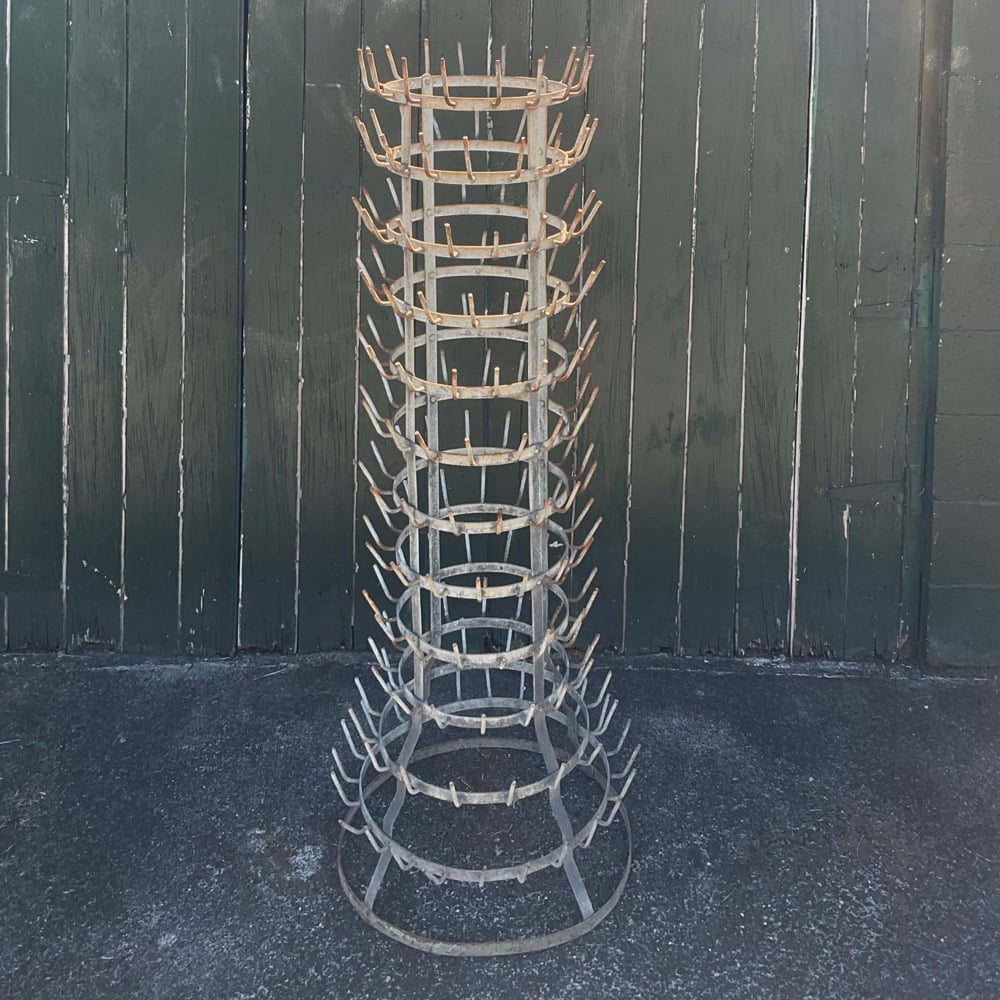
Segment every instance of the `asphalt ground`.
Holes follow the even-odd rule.
[[[331,744],[341,745],[339,719],[355,700],[354,677],[366,672],[367,657],[344,654],[287,659],[267,655],[204,663],[109,655],[0,657],[0,997],[21,1000],[389,998],[587,998],[995,1000],[1000,994],[1000,687],[995,676],[927,676],[901,669],[852,665],[614,657],[612,688],[643,746],[640,774],[628,797],[635,856],[626,895],[604,923],[578,941],[539,954],[499,959],[460,959],[425,955],[389,940],[362,923],[341,893],[336,868],[337,819],[345,813],[328,777]],[[443,933],[461,919],[462,895],[427,904]]]

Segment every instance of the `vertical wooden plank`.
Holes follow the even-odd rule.
[[[10,246],[8,237],[10,217],[8,197],[0,200],[0,252],[3,258],[3,280],[0,284],[0,307],[3,311],[3,336],[0,340],[0,373],[0,403],[4,417],[0,422],[0,446],[3,450],[3,470],[0,476],[0,497],[3,503],[3,566],[5,570],[9,556],[9,533],[7,529],[7,522],[9,515],[9,450],[7,438],[7,426],[10,403],[8,390],[9,370],[9,308]],[[9,76],[6,60],[2,60],[0,66],[0,81],[4,122],[0,130],[0,156],[6,170],[9,165],[9,121],[10,99]],[[9,592],[15,589],[11,578],[5,572],[3,595],[3,617],[2,632],[3,648],[8,648]],[[5,17],[0,24],[0,39],[6,52],[7,46],[7,25]]]
[[[242,0],[188,0],[188,90],[185,140],[186,144],[185,297],[182,452],[181,581],[179,619],[181,647],[190,653],[230,653],[235,645],[238,570],[241,358],[241,279],[243,179],[243,76],[245,39]]]
[[[372,539],[361,519],[367,516],[388,545],[393,539],[372,497],[367,480],[359,471],[356,475],[355,568],[352,634],[355,648],[367,648],[369,637],[384,641],[384,633],[375,625],[371,610],[362,597],[362,590],[372,594],[383,605],[385,601],[372,568],[372,559],[364,544]],[[372,48],[381,66],[386,66],[384,46],[390,44],[397,61],[405,54],[411,67],[422,66],[420,39],[422,0],[363,0],[364,45]],[[361,411],[357,419],[357,457],[376,477],[383,478],[372,452],[372,441],[378,444],[390,473],[396,473],[402,461],[375,433],[367,416]],[[396,210],[386,185],[386,172],[375,166],[364,152],[361,156],[361,186],[368,190],[385,217],[391,217]],[[360,322],[366,327],[369,314],[382,332],[385,343],[395,343],[399,335],[394,320],[389,311],[375,304],[363,287],[360,292]],[[362,93],[363,117],[370,122],[369,111],[374,108],[389,135],[398,137],[399,121],[397,109],[372,95]],[[371,362],[362,355],[356,368],[358,383],[382,406],[385,401],[384,390]],[[402,274],[401,256],[390,247],[380,248],[387,267],[397,274]],[[363,231],[361,244],[365,261],[371,261],[367,248],[370,236]],[[398,193],[399,181],[393,177],[393,183]]]
[[[7,612],[8,648],[57,648],[62,641],[62,571],[63,203],[58,197],[24,196],[10,199],[9,206],[9,477],[7,570],[19,578],[26,590],[9,596]],[[65,110],[66,46],[65,3],[14,3],[11,10],[9,141],[9,173],[15,177],[49,182],[61,189],[65,182]]]
[[[856,293],[866,70],[866,0],[847,0],[837,5],[815,4],[815,49],[814,136],[806,291],[807,301],[801,357],[801,394],[798,402],[801,433],[799,454],[796,609],[793,650],[798,653],[834,656],[843,655],[849,506],[837,489],[850,480],[850,436],[853,366],[853,310]]]
[[[589,112],[602,120],[586,162],[586,187],[595,190],[604,203],[588,236],[596,257],[608,263],[582,309],[584,326],[596,317],[601,336],[589,359],[595,385],[600,386],[600,396],[582,435],[582,447],[593,441],[598,467],[590,488],[603,522],[590,556],[600,591],[586,629],[603,634],[605,643],[616,648],[622,643],[628,481],[629,431],[632,379],[632,322],[635,291],[635,253],[643,25],[644,3],[620,4],[604,0],[595,0],[591,7],[590,36],[596,47],[594,68],[589,87]]]
[[[916,285],[913,307],[908,426],[908,499],[904,515],[902,655],[920,655],[936,666],[950,661],[946,651],[937,646],[936,582],[937,514],[932,478],[936,440],[936,416],[942,402],[947,405],[948,350],[943,345],[954,335],[942,333],[942,249],[961,215],[948,200],[962,178],[954,173],[968,161],[966,143],[971,138],[998,152],[996,130],[987,126],[996,112],[996,101],[970,103],[960,98],[974,88],[978,96],[989,77],[966,77],[961,65],[976,47],[963,44],[981,37],[975,15],[986,12],[960,4],[956,18],[952,0],[926,0],[922,68],[915,253]],[[968,649],[967,621],[975,619],[978,609],[966,602],[958,616],[945,615],[945,623],[960,631],[960,643]],[[968,259],[959,263],[958,274],[965,272]],[[1000,230],[995,238],[980,242],[1000,242]],[[953,38],[963,48],[953,51]],[[961,283],[954,289],[961,295]]]
[[[672,4],[650,4],[647,26],[646,99],[643,124],[642,209],[640,220],[632,479],[631,535],[628,556],[628,613],[627,644],[630,649],[673,650],[677,647],[676,626],[684,440],[692,223],[700,67],[699,46],[702,0],[684,0]]]
[[[172,650],[177,648],[177,603],[180,422],[181,418],[185,128],[186,0],[168,0],[154,4],[138,4],[130,7],[128,49],[127,191],[129,218],[125,473],[125,609],[123,645],[131,649]]]
[[[693,652],[731,653],[733,646],[737,567],[738,502],[744,329],[746,297],[754,86],[755,3],[751,0],[740,0],[723,8],[709,3],[705,10],[699,156],[689,384],[683,563],[679,615],[681,648]]]
[[[532,61],[532,9],[536,0],[507,0],[502,5],[491,4],[490,36],[492,40],[492,54],[494,59],[504,57],[505,73],[512,75],[529,75]],[[539,38],[539,49],[552,43],[546,38]],[[560,50],[555,50],[554,55],[558,58]],[[586,5],[577,3],[577,8]]]
[[[8,570],[16,584],[8,599],[8,647],[12,649],[56,649],[62,644],[62,513],[63,271],[63,207],[61,199],[50,197],[21,197],[10,205],[10,374]]]
[[[864,205],[856,317],[855,376],[852,446],[852,481],[860,489],[866,484],[886,484],[872,496],[861,498],[851,506],[845,654],[851,658],[892,657],[897,651],[900,630],[902,515],[906,450],[911,302],[914,279],[914,238],[922,20],[923,0],[889,0],[871,6],[869,36],[870,50],[864,173]]]
[[[350,646],[353,579],[353,505],[355,336],[357,280],[354,256],[343,251],[352,238],[358,221],[349,197],[359,185],[359,158],[352,116],[358,112],[360,90],[355,55],[361,32],[361,0],[334,5],[308,0],[306,11],[305,171],[304,178],[302,456],[298,648],[302,651]]]
[[[249,9],[248,56],[244,318],[244,422],[241,537],[242,567],[239,645],[249,648],[293,650],[296,633],[295,608],[298,465],[298,394],[300,331],[300,242],[304,68],[304,6],[300,3],[282,3],[277,0],[251,0]]]
[[[737,638],[737,652],[788,650],[790,493],[793,453],[805,187],[808,152],[811,0],[784,0],[760,5],[758,60],[752,179],[752,221],[749,253],[743,441],[742,522],[740,541]]]
[[[70,210],[69,283],[68,295],[69,387],[66,644],[71,648],[90,643],[118,645],[120,636],[122,469],[122,393],[123,255],[126,251],[125,204],[126,0],[70,0],[69,108],[68,163]]]

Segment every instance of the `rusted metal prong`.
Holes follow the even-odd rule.
[[[357,50],[357,58],[362,86],[365,92],[370,93],[374,93],[375,89],[372,85],[369,79],[366,65],[365,50],[359,47]]]
[[[468,136],[463,136],[462,142],[463,146],[466,174],[471,183],[475,183],[476,179],[476,175],[473,171],[471,161],[470,144]]]
[[[418,142],[421,152],[423,160],[423,169],[427,176],[432,180],[438,180],[441,173],[430,166],[431,153],[426,143],[423,131],[418,132]]]
[[[545,55],[537,60],[537,66],[534,96],[526,99],[525,104],[525,108],[531,110],[536,108],[540,105],[544,82],[544,69]]]
[[[456,249],[453,241],[452,228],[450,222],[444,222],[444,228],[449,256],[456,259],[461,253]]]
[[[576,58],[577,50],[577,46],[572,46],[569,53],[563,72],[559,80],[560,83],[568,85],[569,81],[570,73],[574,65]]]
[[[472,327],[478,329],[480,325],[480,320],[476,313],[474,293],[470,292],[467,292],[465,298],[468,310],[468,314]]]
[[[419,104],[419,99],[413,95],[410,85],[408,62],[407,58],[403,56],[400,61],[403,89],[406,103],[411,106]]]
[[[526,139],[522,136],[518,141],[518,151],[515,169],[508,178],[509,182],[516,182],[521,175],[525,159],[526,149]]]
[[[384,47],[389,66],[395,80],[399,80],[400,78],[391,48],[391,46],[387,43]]]
[[[354,120],[365,149],[373,163],[377,166],[384,168],[390,168],[390,162],[389,158],[377,153],[372,143],[365,123],[358,116],[354,116]]]
[[[443,318],[441,314],[431,309],[427,301],[424,291],[422,289],[417,291],[416,295],[420,304],[427,316],[428,322],[435,325],[440,324]]]
[[[579,96],[586,90],[593,62],[593,55],[592,50],[588,47],[584,53],[583,61],[579,76],[575,82],[568,82],[567,91],[567,96]]]
[[[370,78],[373,91],[381,97],[385,97],[387,93],[385,87],[381,82],[378,75],[377,66],[374,55],[370,47],[366,47],[364,51],[365,60]]]
[[[366,229],[383,244],[391,244],[395,242],[389,235],[388,237],[386,230],[379,228],[369,212],[361,203],[357,197],[352,197],[352,202]]]
[[[498,58],[495,62],[495,98],[491,107],[498,108],[502,100],[502,73],[501,62]]]
[[[383,306],[388,306],[392,304],[393,299],[386,286],[382,285],[382,295],[376,289],[370,275],[363,263],[358,259],[359,270],[362,280],[375,302]]]
[[[444,100],[448,107],[452,108],[456,108],[458,104],[457,100],[451,96],[450,92],[445,58],[442,56],[439,61],[439,69]]]

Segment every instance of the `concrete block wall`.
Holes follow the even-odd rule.
[[[1000,2],[996,0],[954,0],[951,65],[948,89],[945,233],[942,266],[938,386],[934,454],[934,508],[926,655],[933,666],[1000,666],[1000,60]]]

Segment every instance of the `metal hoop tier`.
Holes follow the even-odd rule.
[[[370,444],[382,481],[359,463],[389,535],[386,543],[369,517],[364,517],[376,577],[391,614],[364,591],[379,628],[399,655],[395,663],[375,642],[373,675],[386,700],[377,712],[359,681],[360,709],[341,722],[353,772],[335,749],[331,776],[349,812],[343,821],[338,868],[348,900],[368,923],[397,940],[438,954],[507,955],[557,945],[591,929],[611,911],[624,889],[632,856],[623,799],[634,778],[638,746],[617,772],[609,762],[624,749],[629,723],[610,752],[602,742],[618,712],[607,675],[596,696],[588,697],[598,636],[582,654],[574,647],[597,595],[592,571],[581,584],[571,578],[590,550],[600,523],[583,497],[596,467],[591,447],[577,454],[578,437],[598,395],[583,370],[598,335],[594,322],[581,333],[577,311],[604,264],[586,272],[582,244],[568,275],[556,273],[556,257],[583,238],[600,206],[594,194],[577,199],[575,185],[558,213],[546,206],[548,180],[575,166],[588,151],[598,122],[585,115],[572,145],[562,149],[561,114],[550,124],[547,109],[584,93],[593,56],[572,51],[559,80],[545,77],[543,56],[534,77],[507,77],[499,59],[492,75],[466,75],[460,50],[458,75],[449,76],[444,59],[430,74],[430,45],[424,45],[424,72],[415,75],[386,48],[390,78],[381,80],[372,51],[358,52],[364,89],[399,106],[400,140],[390,141],[372,110],[377,147],[360,118],[357,126],[372,162],[388,172],[396,212],[384,221],[367,189],[354,202],[363,226],[396,260],[390,272],[373,244],[373,269],[358,259],[360,278],[400,338],[389,346],[372,316],[357,336],[385,393],[387,407],[360,386],[362,406],[376,434]],[[433,885],[516,886],[546,871],[562,871],[579,918],[540,932],[523,924],[523,907],[514,907],[501,940],[454,940],[421,931],[421,912],[398,912],[398,898],[382,889],[395,870],[422,873]],[[461,843],[476,864],[447,859],[455,810],[509,811],[514,828],[529,833],[523,810],[545,807],[552,838],[526,849],[515,834],[511,857],[496,858],[496,844]],[[578,859],[591,856],[595,840],[622,846],[618,881],[602,888],[603,871],[585,877]],[[446,831],[423,847],[402,832],[413,801]],[[350,863],[350,845],[366,841],[376,854],[374,864]],[[462,769],[495,753],[504,762],[484,765],[474,788]],[[467,187],[500,197],[496,202],[466,201]],[[490,115],[488,138],[479,137],[478,115]],[[550,337],[549,322],[563,313],[560,335]],[[393,917],[375,912],[387,893]],[[393,444],[388,463],[375,439]]]

